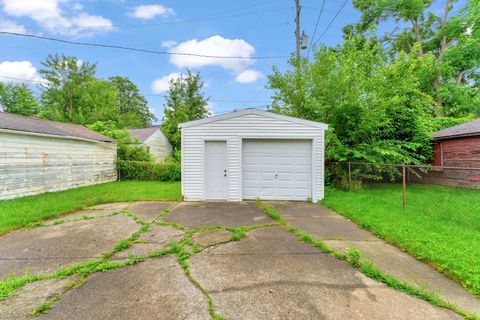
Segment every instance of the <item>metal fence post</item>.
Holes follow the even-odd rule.
[[[405,208],[406,206],[406,166],[404,165],[402,165],[402,207]]]
[[[351,167],[351,162],[348,162],[348,170],[349,184],[349,188],[353,187],[352,186]]]

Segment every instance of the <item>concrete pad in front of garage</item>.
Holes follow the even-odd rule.
[[[128,210],[133,213],[137,216],[142,220],[146,222],[151,222],[155,220],[164,210],[170,207],[175,203],[171,202],[158,202],[150,201],[148,202],[136,202],[128,207]]]
[[[207,301],[203,295],[187,278],[173,256],[148,260],[139,264],[104,273],[100,272],[91,275],[81,287],[68,291],[53,307],[48,313],[40,317],[40,319],[52,319],[91,320],[105,319],[126,320],[134,319],[138,320],[163,319],[210,319]]]
[[[304,243],[300,243],[294,235],[279,227],[271,227],[253,230],[242,240],[207,249],[190,260],[190,270],[192,275],[211,296],[217,312],[231,319],[383,319],[463,319],[452,312],[431,305],[423,301],[394,290],[367,278],[344,262],[336,259]]]
[[[255,202],[184,202],[175,207],[168,215],[161,219],[167,222],[179,224],[189,228],[196,228],[202,226],[230,226],[234,227],[254,225],[269,223],[274,221],[265,215],[256,205]]]
[[[6,278],[14,273],[21,276],[27,271],[31,274],[56,272],[61,266],[66,266],[96,258],[101,258],[102,254],[111,250],[118,241],[127,238],[139,229],[139,225],[130,218],[123,215],[85,220],[38,228],[15,231],[0,238],[0,279]]]
[[[139,257],[143,257],[148,255],[149,253],[161,250],[161,249],[166,247],[173,241],[179,241],[184,237],[184,232],[181,231],[169,226],[163,226],[153,225],[150,230],[146,232],[141,234],[138,240],[129,248],[123,251],[116,253],[113,258],[115,260],[128,258],[130,254],[131,255]]]
[[[281,212],[283,218],[290,224],[296,228],[309,233],[315,238],[319,240],[335,239],[342,240],[364,240],[375,241],[379,239],[369,232],[360,228],[353,222],[337,214],[329,209],[314,203],[304,202],[295,202],[271,201],[266,203],[270,206]]]
[[[57,279],[53,279],[43,280],[27,284],[18,290],[15,295],[4,300],[0,300],[0,320],[6,320],[27,319],[31,317],[33,310],[42,304],[53,298],[57,295],[64,293],[67,289],[69,284],[73,282],[75,277],[69,277],[71,278]]]

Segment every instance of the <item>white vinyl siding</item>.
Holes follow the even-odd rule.
[[[0,132],[0,199],[7,199],[30,195],[62,190],[116,180],[117,176],[115,167],[116,155],[116,144],[79,139],[75,139],[24,133],[12,133]]]
[[[322,199],[324,192],[323,170],[324,148],[324,128],[317,127],[301,123],[284,120],[251,112],[220,120],[187,126],[182,128],[182,189],[185,199],[189,201],[205,199],[204,184],[204,149],[205,141],[212,140],[222,140],[227,141],[227,160],[228,180],[227,201],[242,201],[242,141],[246,139],[305,139],[312,142],[312,200]]]
[[[150,153],[156,161],[160,162],[164,162],[166,157],[170,155],[172,151],[172,147],[170,143],[160,129],[158,129],[149,137],[142,143],[148,147]]]

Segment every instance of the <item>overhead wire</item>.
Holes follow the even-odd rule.
[[[97,47],[104,48],[115,49],[139,52],[162,55],[171,55],[190,56],[203,58],[222,59],[240,59],[253,60],[276,59],[282,59],[289,58],[286,56],[232,56],[210,55],[193,53],[183,52],[160,51],[147,49],[124,46],[119,45],[115,45],[96,43],[73,41],[50,37],[32,34],[9,32],[4,31],[0,31],[0,35],[4,35],[22,37],[31,38],[62,43],[81,46]]]
[[[330,23],[329,23],[324,31],[320,36],[318,40],[319,42],[328,31],[331,26],[345,6],[348,1],[349,0],[344,0],[343,4],[342,5],[336,13],[334,17],[331,19]]]
[[[311,48],[314,42],[315,37],[316,33],[319,23],[320,19],[322,15],[326,0],[323,0],[322,3],[320,11],[317,19],[312,37],[310,41],[310,43],[308,47],[307,56],[306,54],[307,59],[308,59]]]

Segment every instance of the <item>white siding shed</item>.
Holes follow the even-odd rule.
[[[172,146],[168,139],[161,130],[159,126],[152,127],[137,129],[129,129],[131,136],[137,139],[139,143],[147,147],[150,153],[155,160],[159,162],[164,162],[167,157],[172,153]]]
[[[186,201],[220,200],[235,201],[259,198],[267,200],[281,200],[318,201],[324,198],[324,138],[327,124],[314,122],[253,109],[248,109],[180,124],[182,136],[182,193]]]
[[[62,190],[117,180],[115,164],[117,154],[116,143],[112,140],[98,133],[79,125],[42,120],[0,112],[0,200],[9,199],[18,197]]]

